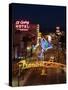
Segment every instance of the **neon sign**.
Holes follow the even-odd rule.
[[[28,31],[29,29],[29,21],[27,21],[19,20],[21,21],[17,21],[16,20],[15,25],[16,30],[24,31]]]

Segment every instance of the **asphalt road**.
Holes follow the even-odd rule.
[[[22,86],[35,85],[41,85],[54,84],[61,84],[66,82],[66,74],[63,70],[59,69],[49,68],[45,69],[47,68],[33,68],[28,70],[27,71],[25,75],[22,75],[21,73],[21,77],[23,77],[19,79],[19,85]]]

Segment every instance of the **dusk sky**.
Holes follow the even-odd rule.
[[[36,24],[40,24],[40,31],[45,31],[43,32],[49,31],[50,33],[50,30],[53,31],[55,30],[51,30],[51,29],[55,29],[56,26],[59,26],[63,28],[65,32],[66,24],[66,7],[60,6],[62,7],[58,6],[54,6],[40,5],[31,5],[27,4],[29,5],[25,4],[12,4],[12,18],[14,21],[22,19],[23,20],[28,20],[32,23]]]

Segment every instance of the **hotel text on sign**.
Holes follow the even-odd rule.
[[[15,22],[15,26],[16,30],[24,31],[28,31],[29,29],[29,21],[25,21],[21,20],[22,21],[17,21]]]

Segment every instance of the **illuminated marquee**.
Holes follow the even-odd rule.
[[[17,21],[16,20],[15,25],[16,30],[24,31],[28,31],[29,29],[29,21],[27,21],[19,20],[21,21]]]

